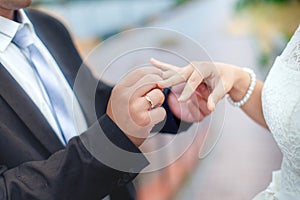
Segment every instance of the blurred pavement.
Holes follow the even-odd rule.
[[[238,109],[232,107],[226,103],[226,113],[224,123],[223,134],[217,146],[209,156],[203,160],[199,160],[198,165],[174,199],[179,200],[246,200],[251,199],[260,191],[267,187],[271,179],[271,171],[280,168],[281,155],[275,143],[271,134],[257,125],[243,113]],[[257,60],[258,52],[256,41],[251,35],[238,37],[235,37],[229,34],[228,29],[233,16],[234,0],[210,0],[206,1],[194,1],[180,8],[167,16],[168,18],[151,25],[177,30],[193,38],[203,46],[207,51],[212,60],[231,63],[241,66],[250,66],[255,70],[259,77],[263,77],[257,67]]]
[[[280,168],[281,155],[275,143],[271,134],[257,125],[243,113],[239,109],[231,107],[226,101],[225,106],[226,110],[221,139],[209,156],[202,160],[199,159],[197,166],[190,174],[174,199],[175,200],[247,200],[251,199],[260,191],[267,187],[271,179],[271,175],[272,171]],[[234,0],[195,0],[180,7],[170,12],[165,12],[161,14],[159,19],[148,26],[167,28],[180,32],[194,39],[205,49],[212,60],[231,63],[241,66],[253,67],[259,77],[264,77],[259,70],[258,65],[258,51],[257,42],[252,35],[236,36],[230,35],[229,27],[234,15]],[[93,52],[94,55],[90,55],[89,62],[97,68],[98,75],[102,73],[107,63],[100,59],[108,59],[112,55],[117,55],[118,48],[126,47],[135,43],[138,38],[131,36],[103,46]],[[102,78],[116,82],[131,66],[135,66],[141,63],[144,59],[149,59],[150,55],[137,54],[140,56],[122,58],[118,61],[115,61],[115,65],[124,67],[109,71],[107,76]],[[145,35],[143,39],[147,42],[150,40],[156,41],[158,36],[152,35],[152,37]],[[183,44],[179,44],[180,48],[188,53],[193,50]]]

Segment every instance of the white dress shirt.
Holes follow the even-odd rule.
[[[12,41],[17,31],[24,26],[28,26],[34,39],[34,43],[44,57],[47,62],[49,67],[51,67],[58,81],[64,92],[63,98],[68,111],[73,118],[77,134],[81,133],[87,129],[87,124],[81,108],[75,95],[63,74],[52,56],[44,45],[35,33],[33,26],[23,10],[19,10],[18,13],[21,24],[0,16],[0,62],[24,90],[41,112],[64,145],[64,141],[62,137],[56,121],[49,106],[49,99],[39,80],[37,79],[34,71],[28,62],[25,56],[27,52],[19,49]]]

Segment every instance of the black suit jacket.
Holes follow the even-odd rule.
[[[46,120],[35,105],[20,86],[0,63],[0,200],[20,200],[24,199],[37,200],[47,199],[52,200],[79,200],[86,199],[90,200],[101,199],[110,193],[111,199],[134,199],[134,190],[130,182],[134,179],[138,171],[142,170],[148,163],[142,154],[133,162],[127,164],[128,168],[133,169],[134,173],[119,171],[109,167],[97,160],[90,152],[85,144],[91,144],[97,153],[110,154],[102,148],[97,149],[102,144],[98,137],[100,132],[96,127],[100,125],[105,135],[119,147],[132,152],[140,153],[139,149],[131,142],[105,113],[108,100],[112,88],[102,82],[98,82],[92,75],[88,68],[84,66],[80,68],[82,61],[65,27],[57,20],[43,13],[29,9],[27,13],[32,22],[39,37],[44,43],[60,67],[69,84],[73,87],[79,68],[83,81],[76,88],[75,92],[90,128],[79,137],[75,137],[64,147]],[[165,132],[177,132],[179,122],[168,112]],[[97,83],[94,107],[84,89]],[[110,158],[118,160],[117,156]],[[120,162],[126,162],[123,158]]]

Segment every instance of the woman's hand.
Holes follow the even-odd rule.
[[[189,65],[185,67],[181,68],[165,63],[158,61],[154,59],[151,59],[151,64],[163,71],[163,80],[158,83],[159,87],[165,88],[185,82],[186,84],[178,100],[181,102],[187,101],[197,90],[201,83],[205,83],[208,87],[210,89],[210,93],[207,100],[207,106],[210,111],[212,111],[215,109],[215,105],[223,98],[225,94],[229,93],[232,98],[236,100],[243,97],[243,93],[245,94],[247,90],[247,86],[243,89],[239,87],[239,81],[242,79],[246,80],[246,82],[250,83],[250,78],[249,74],[245,73],[241,68],[231,65],[222,63],[204,62],[194,62]]]
[[[250,85],[251,79],[250,75],[241,68],[230,64],[207,62],[194,62],[183,68],[181,68],[165,63],[152,59],[150,63],[163,71],[163,75],[162,76],[164,80],[159,82],[158,85],[162,88],[169,87],[180,83],[187,82],[178,100],[181,102],[187,102],[195,92],[199,92],[198,88],[201,83],[205,83],[209,89],[210,93],[207,99],[207,107],[209,111],[213,111],[215,109],[215,105],[223,98],[225,94],[229,94],[234,101],[240,101],[245,95]],[[268,129],[268,127],[265,121],[262,110],[262,104],[261,97],[263,85],[261,81],[257,80],[252,94],[248,101],[241,107],[246,114],[259,124]]]
[[[164,95],[160,88],[159,90],[156,82],[162,81],[161,77],[162,73],[159,69],[152,67],[144,67],[131,72],[116,85],[113,90],[108,105],[107,114],[137,147],[145,140],[152,129],[154,125],[164,120],[166,113],[165,109],[161,107],[161,106],[164,101]],[[150,99],[150,102],[145,96],[147,95]]]
[[[189,123],[197,122],[202,121],[205,117],[211,113],[211,112],[207,107],[207,99],[209,95],[209,91],[206,85],[202,83],[191,96],[189,99],[183,102],[182,101],[178,101],[178,98],[181,94],[186,84],[180,84],[172,87],[169,95],[167,100],[168,102],[169,107],[172,112],[177,118]]]

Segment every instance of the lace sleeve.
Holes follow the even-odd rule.
[[[282,61],[286,64],[286,66],[294,70],[300,71],[300,24],[298,28],[296,31],[283,52],[280,57],[281,57]]]

